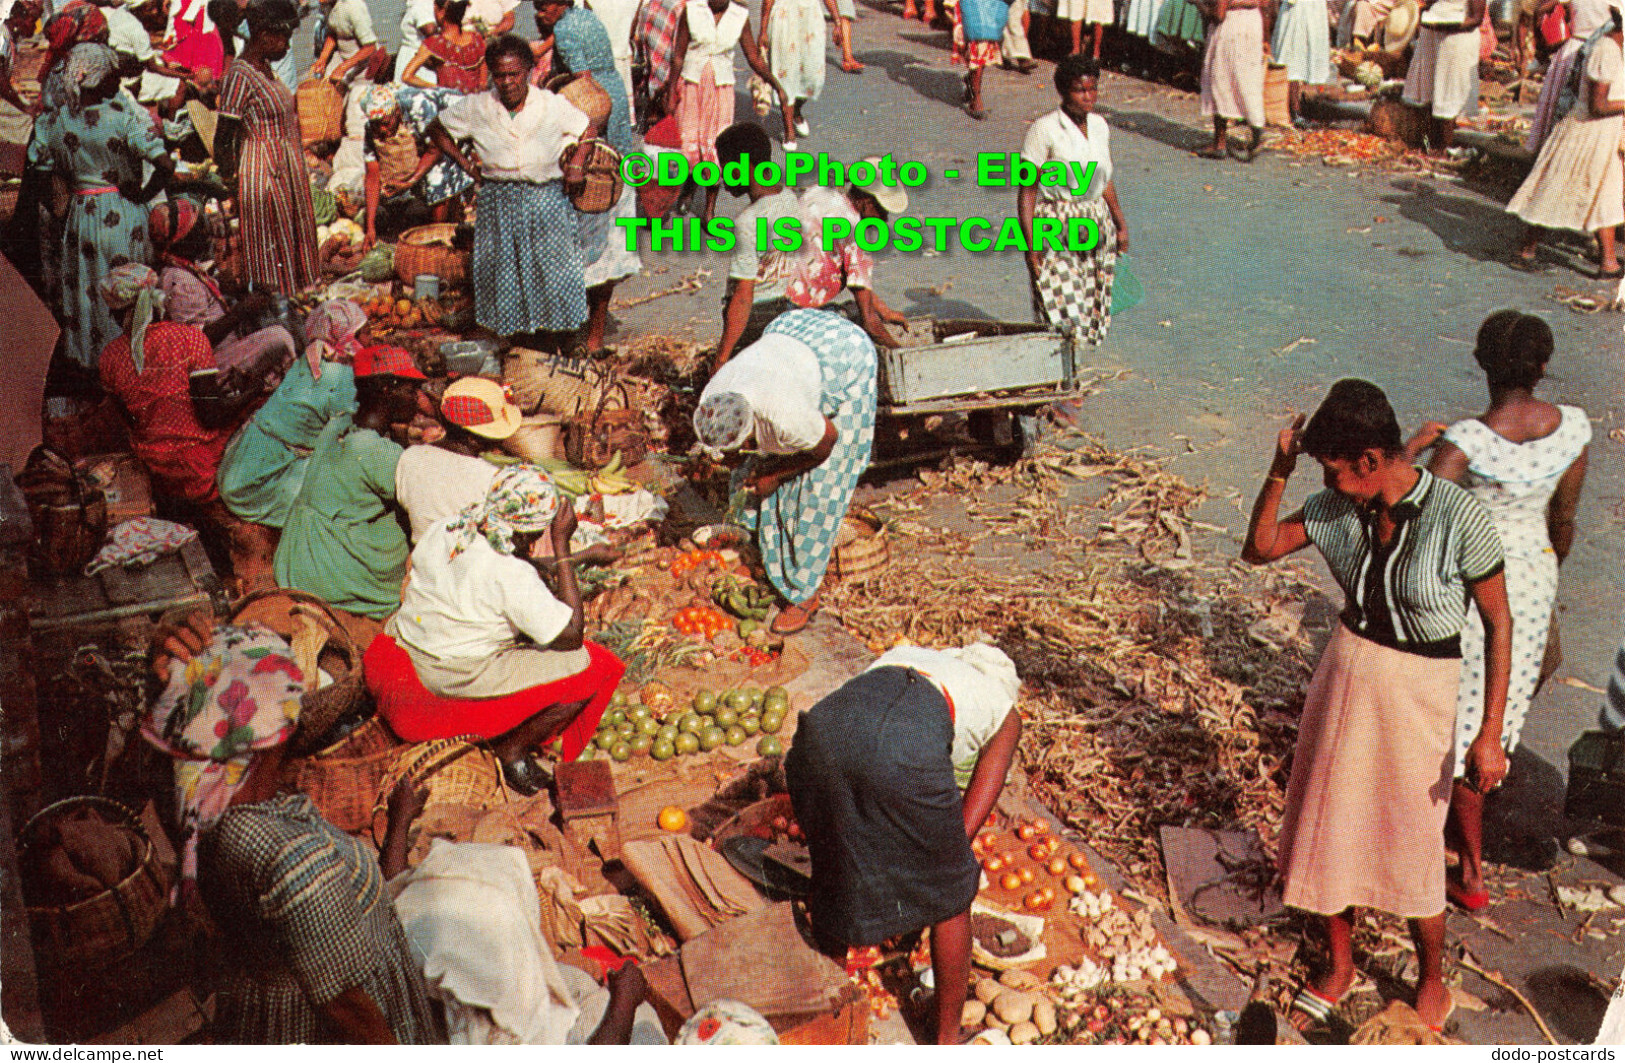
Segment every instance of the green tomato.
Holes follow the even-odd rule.
[[[725,735],[725,741],[730,746],[738,746],[744,743],[748,736],[743,727],[736,725],[726,728]]]
[[[751,706],[751,697],[748,692],[740,690],[734,690],[726,693],[721,700],[737,713]]]
[[[654,715],[652,711],[647,705],[640,703],[636,703],[627,708],[626,715],[629,720],[635,721],[641,719],[650,718]]]
[[[676,726],[681,733],[697,733],[703,729],[702,719],[697,713],[687,713],[679,719]]]
[[[623,720],[614,724],[614,731],[623,738],[630,739],[636,732],[636,727],[630,720]]]
[[[708,752],[713,750],[724,744],[726,740],[726,733],[722,728],[715,726],[709,726],[698,736],[701,749]]]
[[[765,697],[764,691],[759,688],[748,688],[743,691],[749,696],[752,706],[760,707]]]
[[[620,740],[620,736],[612,729],[599,731],[595,738],[595,744],[599,749],[608,750]]]
[[[606,713],[600,726],[613,726],[624,722],[627,718],[626,712],[619,708],[617,708]]]
[[[628,700],[627,695],[622,691],[617,690],[612,696],[608,704],[610,709],[619,709],[626,705]]]
[[[747,736],[755,736],[761,729],[761,718],[754,714],[748,714],[741,717],[739,721],[739,725],[744,731]]]
[[[657,741],[674,741],[680,732],[677,726],[673,724],[665,724],[660,727],[655,736]]]
[[[653,735],[646,733],[640,733],[633,738],[629,744],[633,753],[648,753],[652,747],[653,741]]]
[[[656,735],[661,729],[661,725],[658,721],[651,717],[642,717],[636,721],[635,726],[637,733],[641,735]]]
[[[692,754],[699,751],[701,744],[697,735],[690,731],[682,731],[673,742],[676,753],[686,755]]]
[[[716,725],[725,729],[738,723],[739,715],[732,707],[726,707],[718,710],[714,717]]]
[[[786,688],[781,685],[776,685],[768,688],[764,693],[764,698],[771,697],[788,700],[789,694]]]
[[[693,696],[692,707],[695,712],[701,714],[709,714],[715,710],[718,699],[716,694],[712,691],[702,689]]]
[[[770,734],[777,733],[783,724],[784,714],[774,710],[767,710],[762,713],[761,722],[761,730]]]
[[[764,735],[758,742],[756,746],[757,753],[762,756],[774,756],[783,754],[783,747],[781,741],[773,735]]]
[[[778,709],[781,713],[787,711],[790,706],[790,700],[787,694],[775,693],[783,688],[774,688],[763,696],[761,708],[764,713],[772,709]]]
[[[670,760],[676,753],[675,743],[670,739],[656,739],[651,745],[649,752],[651,757],[657,761],[663,761]]]
[[[618,762],[624,762],[629,760],[632,754],[632,748],[630,744],[625,742],[617,742],[609,751],[611,758]]]

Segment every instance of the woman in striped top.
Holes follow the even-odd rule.
[[[297,8],[287,0],[255,0],[246,11],[251,35],[241,55],[231,63],[221,87],[216,152],[223,176],[234,186],[242,225],[243,278],[260,286],[291,296],[320,280],[314,213],[303,157],[294,98],[274,73],[271,65],[288,53],[290,36],[298,22]]]
[[[1339,623],[1307,692],[1278,845],[1285,903],[1320,915],[1331,955],[1331,968],[1299,993],[1293,1007],[1312,1020],[1324,1020],[1353,984],[1352,927],[1354,906],[1371,907],[1410,919],[1420,962],[1416,1009],[1426,1023],[1440,1028],[1452,1007],[1442,977],[1446,893],[1443,829],[1450,798],[1461,631],[1470,597],[1482,615],[1487,649],[1483,728],[1467,752],[1467,777],[1482,793],[1501,783],[1507,764],[1500,738],[1510,666],[1511,626],[1500,541],[1486,511],[1467,491],[1411,465],[1404,455],[1398,423],[1383,392],[1367,381],[1343,380],[1336,384],[1304,430],[1302,416],[1280,434],[1272,468],[1255,503],[1243,558],[1258,565],[1314,544],[1347,597]],[[1283,521],[1278,515],[1282,495],[1300,452],[1320,462],[1326,487]]]

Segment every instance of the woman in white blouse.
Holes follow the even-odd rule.
[[[557,353],[588,318],[582,255],[577,241],[576,220],[566,193],[584,184],[583,157],[574,149],[589,134],[590,118],[562,97],[528,84],[535,60],[527,42],[511,33],[492,41],[485,52],[492,90],[465,96],[441,111],[429,132],[432,143],[473,177],[477,187],[475,243],[472,261],[476,322],[502,337],[518,337],[526,346]],[[476,153],[471,159],[460,143],[472,139]]]
[[[1099,63],[1080,55],[1071,55],[1058,62],[1053,81],[1062,101],[1060,107],[1030,124],[1021,154],[1038,167],[1064,163],[1066,184],[1024,187],[1017,196],[1020,224],[1028,236],[1027,266],[1033,284],[1035,305],[1043,320],[1062,329],[1075,339],[1093,345],[1101,343],[1109,327],[1111,298],[1116,256],[1129,250],[1127,229],[1113,179],[1106,120],[1093,112],[1098,93]],[[1086,219],[1098,231],[1098,240],[1087,250],[1067,249],[1067,227],[1071,219]]]

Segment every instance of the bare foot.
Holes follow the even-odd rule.
[[[1433,979],[1419,983],[1416,998],[1415,1009],[1423,1022],[1433,1028],[1440,1028],[1453,1010],[1453,1003],[1449,990],[1440,979]]]

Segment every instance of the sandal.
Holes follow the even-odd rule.
[[[545,789],[552,781],[551,773],[530,756],[526,755],[515,760],[502,762],[502,771],[504,780],[508,786],[523,796],[533,796]]]
[[[859,61],[853,60],[851,64],[844,62],[841,63],[841,69],[845,72],[851,74],[857,74],[864,71],[865,65]]]
[[[973,107],[968,101],[962,108],[967,115],[974,119],[979,121],[984,120],[987,116],[987,110]]]
[[[1454,992],[1449,992],[1447,987],[1449,1002],[1448,1006],[1444,1015],[1437,1024],[1427,1024],[1429,1029],[1435,1033],[1442,1034],[1445,1026],[1449,1021],[1455,1012],[1457,1006]]]
[[[1618,269],[1611,271],[1599,269],[1594,275],[1594,279],[1599,280],[1618,280],[1625,276],[1625,264]]]
[[[1453,878],[1447,881],[1447,897],[1451,903],[1468,913],[1476,913],[1488,908],[1490,897],[1488,889],[1481,889],[1475,892],[1467,892]]]
[[[1226,152],[1221,149],[1210,146],[1195,151],[1194,154],[1200,158],[1212,160],[1222,160],[1226,158]]]
[[[769,629],[772,634],[782,636],[789,636],[800,632],[805,628],[820,608],[820,603],[815,599],[807,603],[787,605],[780,610]]]
[[[1289,1008],[1289,1012],[1298,1012],[1309,1018],[1315,1024],[1324,1025],[1328,1022],[1337,1007],[1341,1002],[1342,997],[1335,1000],[1327,998],[1307,985],[1303,985],[1295,996]]]

